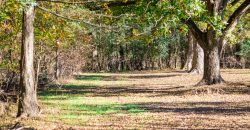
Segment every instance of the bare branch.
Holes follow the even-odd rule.
[[[113,27],[104,25],[100,25],[94,24],[92,22],[81,19],[75,19],[64,16],[48,10],[42,7],[38,6],[36,7],[39,8],[41,10],[54,15],[58,17],[62,18],[66,20],[77,22],[79,22],[95,27],[102,28],[106,28],[111,29],[115,27]]]
[[[125,16],[127,17],[131,17],[136,15],[134,14],[123,14],[116,16],[111,15],[99,14],[92,12],[89,14],[99,17],[105,17],[110,18],[114,18],[118,19]]]
[[[140,1],[138,0],[125,0],[127,1],[121,0],[89,0],[75,1],[71,2],[70,0],[69,1],[59,0],[37,0],[39,3],[39,1],[42,2],[52,2],[62,4],[67,4],[80,5],[84,5],[84,7],[88,8],[88,9],[93,11],[95,10],[99,10],[103,9],[103,6],[99,4],[104,4],[104,3],[109,7],[126,6],[131,5],[135,5],[137,1]]]
[[[55,3],[68,4],[75,4],[73,5],[81,4],[86,6],[92,10],[99,10],[103,7],[99,6],[92,6],[88,7],[89,4],[94,3],[104,3],[108,4],[106,5],[110,7],[117,6],[125,6],[134,4],[139,0],[130,0],[126,1],[120,0],[89,0],[77,1],[69,2],[71,1],[55,0],[37,0],[37,2],[51,2]]]
[[[74,2],[76,1],[72,2],[60,0],[36,0],[39,2],[51,2],[55,3],[70,4],[84,4],[88,3],[101,2],[114,2],[114,0],[87,0],[79,2]]]
[[[154,25],[150,27],[150,29],[148,31],[140,33],[141,34],[137,34],[134,36],[141,36],[154,34],[157,30],[157,29],[161,24],[163,21],[167,16],[165,15],[166,16],[162,16],[157,20],[156,20]],[[174,21],[170,21],[168,22],[172,22]]]

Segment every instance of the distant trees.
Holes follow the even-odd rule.
[[[170,67],[173,68],[179,68],[184,65],[185,53],[185,42],[187,42],[185,34],[179,34],[178,30],[173,31],[171,35],[162,35],[162,34],[150,36],[145,35],[137,36],[134,34],[130,36],[123,35],[118,32],[105,32],[100,30],[93,34],[93,42],[94,44],[92,56],[93,60],[89,61],[90,62],[88,66],[89,70],[92,70],[96,72],[101,71],[110,71],[114,72],[119,71],[145,70],[156,69],[162,69]]]

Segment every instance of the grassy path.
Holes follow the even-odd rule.
[[[61,85],[54,85],[45,90],[39,92],[39,101],[43,109],[41,117],[31,120],[22,121],[21,123],[30,128],[41,129],[132,129],[202,129],[206,128],[213,129],[250,129],[250,70],[223,70],[222,74],[224,78],[229,83],[213,86],[207,86],[193,87],[202,77],[195,75],[190,75],[180,71],[168,72],[169,71],[155,72],[125,73],[116,74],[106,73],[97,74],[89,73],[84,73],[78,76],[74,79],[69,79],[60,81]],[[12,117],[5,117],[0,122],[0,126],[6,127],[15,123],[12,113]]]

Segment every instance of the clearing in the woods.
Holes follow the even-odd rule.
[[[42,110],[40,117],[35,119],[23,120],[19,123],[27,128],[42,129],[52,129],[194,129],[192,128],[201,129],[205,128],[208,129],[250,129],[250,70],[222,70],[222,75],[225,80],[230,82],[223,84],[211,86],[194,86],[202,77],[198,75],[192,75],[188,74],[183,71],[174,71],[166,70],[164,71],[147,71],[128,73],[84,73],[79,75],[74,78],[61,80],[59,85],[54,85],[47,87],[39,91],[39,100]],[[16,112],[14,105],[10,109],[14,109],[0,121],[0,125],[2,129],[7,128],[16,124],[15,116]]]

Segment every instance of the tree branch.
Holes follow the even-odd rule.
[[[113,27],[104,25],[100,25],[94,24],[92,22],[81,19],[75,19],[64,16],[48,10],[42,7],[38,6],[35,6],[41,10],[54,15],[56,16],[70,21],[79,22],[89,25],[95,27],[102,28],[106,28],[111,29],[115,27]]]
[[[231,2],[232,7],[233,6],[237,4],[240,0],[235,0]]]
[[[79,4],[94,3],[101,2],[102,3],[113,2],[117,2],[114,0],[84,0],[79,2],[73,1],[74,2],[59,0],[37,0],[37,2],[51,2],[55,3],[68,4]]]
[[[195,38],[199,43],[202,47],[204,47],[203,38],[204,31],[203,33],[195,23],[193,20],[189,19],[187,20],[182,20],[182,22],[186,24],[194,36]]]
[[[247,12],[250,7],[250,0],[245,0],[234,12],[230,17],[228,21],[226,22],[228,23],[226,27],[223,31],[224,36],[225,36],[231,32],[236,26],[241,17]]]

